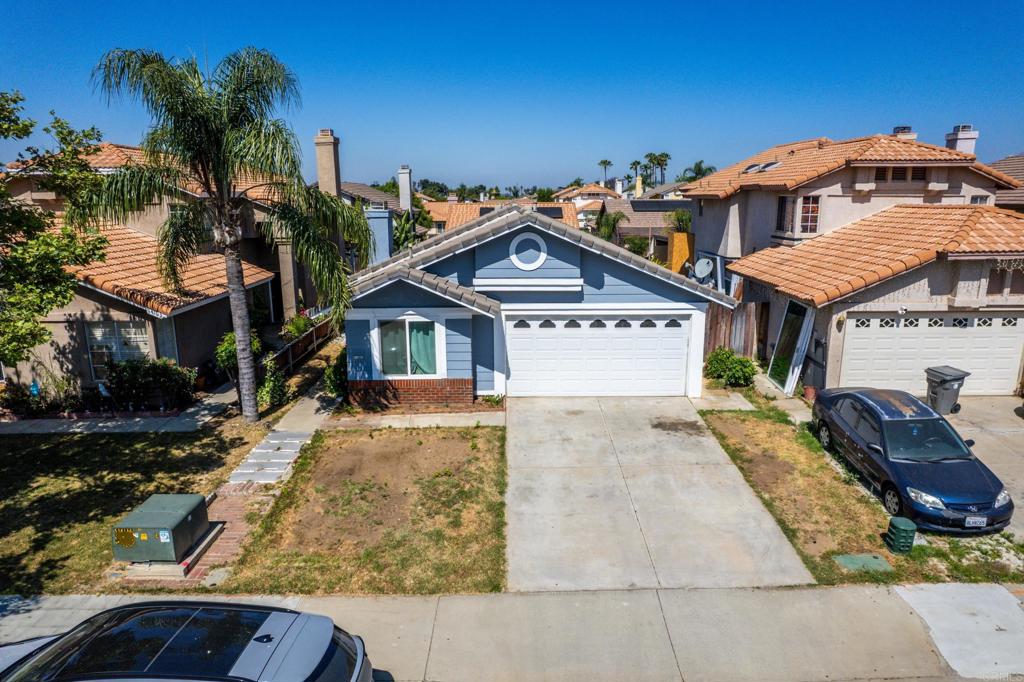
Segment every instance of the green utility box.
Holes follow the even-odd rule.
[[[142,562],[180,562],[192,546],[208,531],[210,526],[205,497],[197,494],[155,494],[113,526],[112,534],[114,560],[137,563]]]

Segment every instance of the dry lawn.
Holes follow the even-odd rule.
[[[882,540],[889,519],[878,500],[865,489],[860,478],[850,471],[842,460],[825,453],[809,431],[792,427],[781,412],[756,395],[751,400],[762,408],[754,412],[708,412],[703,417],[793,543],[818,581],[827,584],[846,582],[980,581],[985,580],[1016,581],[1024,580],[1024,547],[1004,534],[977,538],[960,538],[929,534],[927,546],[917,546],[909,556],[890,554]],[[849,573],[835,565],[834,554],[871,553],[882,555],[895,569],[892,573]]]
[[[332,593],[428,593],[501,591],[505,578],[504,499],[505,482],[504,429],[481,427],[462,429],[405,429],[320,431],[298,460],[294,474],[252,539],[225,590],[241,592]]]

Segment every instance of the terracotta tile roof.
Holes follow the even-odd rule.
[[[81,282],[119,298],[147,308],[161,315],[171,315],[177,310],[226,293],[226,276],[223,256],[215,253],[200,255],[190,263],[183,277],[183,292],[172,292],[164,286],[156,266],[158,239],[123,226],[105,225],[100,228],[109,241],[105,260],[70,269]],[[247,263],[243,263],[244,282],[249,287],[271,280],[274,273]]]
[[[969,167],[1008,188],[1020,187],[1020,183],[1008,175],[977,161],[973,155],[921,142],[885,135],[875,135],[838,141],[823,138],[801,141],[773,147],[703,178],[683,186],[679,191],[691,197],[725,198],[741,190],[762,189],[789,190],[848,165],[887,163],[901,163],[927,165],[956,165]],[[743,172],[753,166],[761,166],[773,162],[777,165],[753,172]]]
[[[729,270],[747,278],[764,283],[793,298],[820,306],[935,260],[940,253],[954,258],[1024,254],[1024,214],[989,206],[973,205],[915,205],[895,206],[792,247],[772,247],[741,258],[728,266]]]
[[[429,214],[432,220],[436,222],[446,222],[448,218],[451,205],[456,202],[440,201],[424,201],[423,205],[425,209]]]
[[[449,204],[445,230],[460,226],[505,206],[515,205],[537,209],[545,209],[550,213],[561,212],[561,216],[554,218],[576,228],[580,228],[575,205],[570,202],[537,202],[527,199],[519,199],[515,200],[493,200],[481,202],[444,202]],[[491,209],[491,211],[484,211],[484,209]]]
[[[603,194],[610,197],[619,197],[619,194],[612,189],[602,186],[598,183],[589,183],[579,187],[573,186],[566,187],[556,192],[551,196],[561,199],[571,199],[582,194],[592,193]]]
[[[591,200],[580,205],[577,210],[580,211],[599,211],[602,207],[604,203],[602,200]]]
[[[1020,181],[1024,181],[1024,153],[1012,155],[991,164],[991,167]],[[1024,205],[1024,189],[1007,189],[997,191],[996,203],[1004,205],[1008,204],[1017,205]]]

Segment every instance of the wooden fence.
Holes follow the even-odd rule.
[[[320,321],[316,322],[312,329],[300,337],[289,343],[271,356],[277,365],[287,376],[293,373],[295,366],[303,361],[310,355],[315,352],[329,340],[334,337],[334,332],[329,318],[325,317]]]
[[[754,357],[756,349],[756,312],[754,303],[739,303],[733,311],[712,301],[707,308],[705,338],[705,355],[721,345],[731,348],[737,353],[747,357]]]

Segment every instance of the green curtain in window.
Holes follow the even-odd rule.
[[[411,374],[436,374],[435,334],[435,326],[433,322],[410,322],[409,327],[411,370]]]

